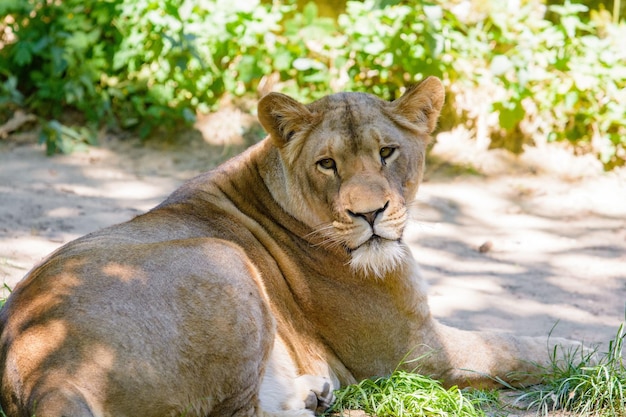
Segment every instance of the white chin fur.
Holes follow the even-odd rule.
[[[362,245],[351,253],[350,265],[355,271],[359,271],[368,276],[373,276],[377,278],[382,278],[389,273],[400,267],[405,261],[408,254],[406,247],[397,241],[385,241],[375,240]]]

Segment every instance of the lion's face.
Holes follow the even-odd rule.
[[[352,267],[369,275],[383,276],[401,264],[407,252],[401,240],[408,217],[408,206],[414,199],[423,171],[425,151],[429,136],[435,125],[443,100],[443,88],[436,78],[429,79],[391,104],[370,95],[359,93],[344,93],[332,95],[306,106],[300,104],[285,96],[273,94],[263,99],[259,108],[259,118],[281,150],[286,190],[280,202],[285,209],[314,229],[312,236],[320,245],[342,247],[350,254]]]

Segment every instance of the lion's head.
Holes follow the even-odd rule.
[[[280,151],[282,164],[279,175],[284,181],[284,189],[275,191],[275,197],[285,210],[314,229],[324,245],[343,247],[350,255],[350,264],[356,270],[381,277],[401,264],[406,255],[406,246],[400,242],[408,219],[408,205],[413,201],[422,177],[426,148],[430,135],[434,129],[444,100],[444,88],[436,77],[429,77],[416,87],[410,89],[400,98],[392,102],[386,102],[374,96],[362,93],[342,93],[331,95],[305,106],[284,94],[272,93],[264,97],[259,104],[259,119]]]

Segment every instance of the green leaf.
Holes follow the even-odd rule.
[[[132,58],[135,58],[137,55],[137,51],[133,49],[121,49],[113,56],[113,61],[112,70],[117,71],[128,65]]]
[[[292,54],[288,51],[284,50],[276,53],[273,58],[274,60],[273,64],[275,68],[279,71],[285,71],[291,68],[293,59]]]
[[[364,49],[364,53],[365,52],[372,55],[378,55],[382,53],[386,48],[386,46],[382,41],[378,40],[373,40],[373,41],[365,45]]]
[[[312,69],[323,69],[326,67],[322,63],[316,60],[309,58],[298,58],[293,61],[293,68],[300,71],[306,71]]]
[[[569,110],[573,110],[579,99],[579,95],[577,91],[569,91],[565,96],[564,105],[565,103],[565,108]]]
[[[184,120],[187,124],[191,124],[195,122],[196,120],[196,115],[194,111],[192,109],[185,107],[182,111],[182,115]]]
[[[32,60],[31,47],[31,42],[18,42],[15,46],[15,51],[13,57],[14,62],[20,67],[30,64]]]
[[[508,57],[504,55],[497,55],[493,57],[490,66],[490,70],[493,75],[498,76],[503,75],[513,67],[512,63]]]
[[[0,4],[0,16],[12,14],[18,12],[27,12],[24,14],[28,14],[28,12],[32,7],[30,3],[23,0],[3,0]]]
[[[51,38],[48,36],[42,36],[37,42],[30,44],[30,49],[34,55],[41,53],[44,49],[48,47],[51,42]]]
[[[50,58],[52,66],[52,70],[53,74],[57,76],[62,74],[67,68],[69,64],[65,57],[65,49],[58,46],[54,45],[50,47]]]
[[[317,6],[314,2],[310,1],[304,7],[302,12],[304,20],[304,25],[309,26],[307,25],[312,25],[316,19],[318,15],[318,8]]]
[[[438,26],[441,21],[443,17],[443,11],[441,6],[435,5],[423,5],[423,12],[430,22]]]
[[[258,71],[258,68],[256,64],[256,58],[253,56],[243,56],[237,67],[239,74],[239,79],[245,83],[248,83],[261,75]]]
[[[507,130],[511,130],[518,125],[520,121],[524,118],[525,112],[523,108],[519,102],[515,102],[511,103],[495,103],[493,108],[499,112],[499,123],[501,127]]]

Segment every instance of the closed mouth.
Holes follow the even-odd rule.
[[[370,238],[359,245],[353,248],[348,248],[348,252],[352,252],[362,247],[369,246],[376,246],[384,244],[390,242],[397,242],[401,239],[388,239],[380,236],[376,234],[373,234]]]

